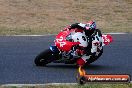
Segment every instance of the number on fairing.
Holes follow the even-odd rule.
[[[60,47],[62,47],[67,43],[63,42],[63,37],[61,36],[60,38],[56,39],[58,41],[56,42],[60,44]]]
[[[106,37],[108,36],[104,36],[104,42],[110,42],[110,40]]]

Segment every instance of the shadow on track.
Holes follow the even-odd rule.
[[[45,67],[50,68],[54,68],[67,69],[77,69],[78,67],[76,65],[72,64],[50,64]]]
[[[58,68],[63,69],[78,69],[78,67],[74,64],[50,64],[44,67],[45,68],[55,68],[60,69]],[[92,64],[84,66],[84,69],[93,70],[105,70],[108,69],[106,70],[111,69],[113,68],[108,66],[95,64]]]

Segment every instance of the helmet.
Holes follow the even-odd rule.
[[[72,35],[72,38],[74,42],[79,42],[80,43],[79,46],[85,47],[89,46],[88,45],[87,39],[85,33],[77,32],[76,33]]]
[[[85,26],[86,30],[95,30],[96,28],[96,23],[93,21],[89,21],[88,24],[87,22]]]

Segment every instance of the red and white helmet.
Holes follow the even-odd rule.
[[[96,23],[94,21],[91,21],[87,22],[85,26],[86,30],[95,30],[96,28]]]

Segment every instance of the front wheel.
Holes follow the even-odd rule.
[[[54,54],[53,53],[50,49],[46,49],[46,50],[42,52],[38,55],[36,57],[34,61],[34,62],[36,65],[37,66],[44,66],[49,63],[50,63],[54,60],[55,60]]]

